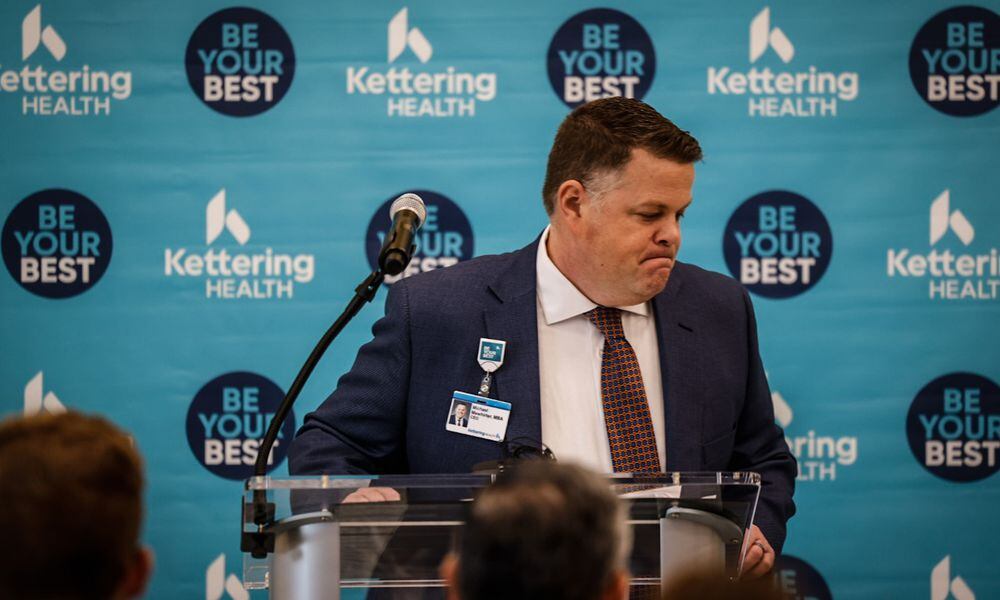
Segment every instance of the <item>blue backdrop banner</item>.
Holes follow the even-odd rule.
[[[596,6],[565,2],[376,1],[359,3],[263,0],[248,6],[209,2],[10,0],[0,5],[1,245],[7,276],[0,277],[3,317],[0,410],[8,414],[73,409],[104,414],[133,433],[147,461],[149,480],[144,538],[158,554],[150,598],[236,598],[221,582],[241,575],[236,504],[266,423],[312,346],[367,274],[388,225],[387,204],[405,190],[423,195],[429,215],[407,276],[526,245],[547,223],[539,192],[555,128],[573,106],[611,94],[641,98],[696,136],[704,147],[680,258],[739,279],[753,295],[776,416],[800,465],[794,517],[778,575],[792,598],[999,598],[1000,506],[1000,195],[1000,4],[828,2],[617,2]],[[287,474],[286,451],[296,426],[333,388],[382,311],[384,291],[337,340],[306,388],[273,453],[272,474]]]

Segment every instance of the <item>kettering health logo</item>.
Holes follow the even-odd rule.
[[[975,594],[962,577],[957,575],[952,579],[951,574],[951,555],[945,555],[932,570],[930,578],[930,600],[946,600],[950,597],[956,600],[975,600]]]
[[[928,297],[932,300],[997,300],[1000,284],[1000,253],[996,247],[985,249],[980,243],[978,251],[969,252],[976,239],[976,226],[963,209],[953,207],[950,190],[945,189],[931,202],[929,213],[929,252],[914,251],[910,248],[890,248],[887,252],[887,277],[928,279]],[[989,231],[989,227],[979,227],[983,231]]]
[[[996,473],[1000,466],[998,459],[1000,447],[1000,386],[983,376],[966,372],[955,372],[936,378],[921,389],[912,402],[906,421],[906,431],[911,451],[919,463],[935,476],[954,482],[971,482],[984,479]]]
[[[407,268],[399,275],[385,277],[385,283],[390,284],[414,274],[452,265],[472,257],[474,250],[474,238],[469,219],[457,204],[443,194],[426,190],[415,190],[416,194],[424,200],[427,211],[427,218],[417,233],[415,242],[417,250]],[[365,239],[366,254],[372,270],[378,269],[378,255],[388,228],[391,224],[389,217],[390,204],[400,195],[396,194],[387,199],[376,211],[370,220]]]
[[[804,196],[789,191],[773,190],[754,195],[736,209],[728,221],[723,238],[723,253],[729,270],[750,292],[765,297],[779,299],[792,297],[812,289],[821,279],[829,266],[833,249],[833,238],[828,222],[820,209]]]
[[[248,244],[251,234],[250,227],[238,211],[232,208],[227,209],[226,189],[222,189],[206,204],[205,219],[205,243],[208,248],[200,251],[191,251],[185,247],[165,250],[164,273],[166,277],[184,277],[205,278],[205,298],[238,299],[293,299],[296,284],[304,284],[313,281],[315,270],[315,255],[278,253],[268,246],[261,252],[241,252],[236,249],[210,247],[214,244],[228,245],[234,240],[241,249]]]
[[[0,239],[4,262],[11,276],[26,290],[38,296],[55,299],[63,299],[78,295],[96,285],[108,268],[112,253],[112,237],[110,227],[102,211],[91,200],[76,192],[63,189],[47,189],[28,196],[13,209],[7,218]]]
[[[916,34],[909,53],[909,67],[911,79],[918,94],[931,107],[947,115],[964,117],[981,115],[994,109],[1000,102],[1000,16],[988,9],[975,6],[959,6],[942,11],[927,21]]]
[[[192,401],[186,419],[186,429],[189,445],[196,459],[209,471],[220,477],[233,480],[243,480],[252,476],[260,442],[284,396],[282,389],[270,379],[252,372],[230,372],[212,379],[199,390]],[[268,458],[267,473],[272,471],[286,458],[288,445],[295,432],[295,414],[290,410]]]
[[[185,54],[185,65],[189,83],[196,96],[209,107],[222,114],[239,117],[255,116],[272,108],[283,98],[290,88],[295,71],[295,55],[291,40],[284,28],[268,14],[252,8],[236,7],[218,11],[201,22],[191,36]]]
[[[772,14],[769,7],[765,7],[750,21],[749,36],[749,63],[754,66],[759,62],[773,61],[777,68],[753,66],[745,71],[729,66],[709,67],[707,74],[707,90],[709,94],[748,96],[748,115],[752,117],[837,117],[841,102],[855,101],[859,94],[859,73],[850,71],[839,72],[825,71],[811,64],[807,69],[791,70],[779,66],[791,63],[797,54],[794,44],[780,27],[772,25]]]
[[[50,116],[55,115],[77,116],[110,115],[113,100],[120,101],[130,98],[132,91],[132,75],[130,71],[106,71],[84,64],[79,68],[49,70],[44,64],[61,63],[71,52],[60,30],[65,31],[61,25],[57,27],[43,19],[42,5],[38,4],[24,16],[21,25],[21,59],[24,63],[20,70],[0,70],[0,90],[7,93],[20,94],[22,115]]]
[[[783,598],[790,600],[831,600],[832,596],[826,581],[816,568],[801,559],[787,554],[783,554],[777,558],[774,571],[778,586]]]
[[[226,596],[232,600],[249,600],[249,593],[245,588],[237,575],[226,571],[226,558],[224,553],[219,555],[212,562],[206,570],[205,578],[206,600],[221,600]]]
[[[805,435],[792,435],[789,430],[793,420],[793,410],[779,391],[772,391],[772,400],[776,421],[786,430],[786,442],[798,461],[798,471],[797,480],[802,481],[836,481],[839,465],[842,469],[855,464],[858,456],[858,439],[853,436],[843,436],[837,437],[818,434],[811,427]]]
[[[641,24],[628,14],[617,10],[600,8],[584,11],[575,15],[562,24],[553,36],[546,56],[549,79],[555,94],[570,108],[604,97],[621,96],[629,98],[642,99],[651,87],[656,70],[656,57],[651,38]]]
[[[443,68],[421,67],[432,60],[434,48],[420,28],[412,25],[408,8],[403,7],[387,23],[387,62],[391,65],[395,63],[417,63],[412,66],[375,67],[371,66],[348,66],[346,72],[346,92],[350,95],[386,96],[386,109],[388,117],[475,117],[479,103],[491,102],[497,95],[497,73],[467,71],[451,66]]]
[[[54,414],[60,414],[66,412],[66,407],[52,391],[45,393],[43,382],[43,372],[39,371],[26,385],[24,389],[23,404],[23,412],[25,417],[36,415],[41,413]]]

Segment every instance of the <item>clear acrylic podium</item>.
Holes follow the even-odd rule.
[[[468,475],[337,476],[282,478],[259,477],[246,481],[243,514],[244,531],[255,531],[250,504],[254,491],[264,490],[275,507],[274,552],[259,560],[245,553],[243,579],[247,589],[267,589],[272,600],[338,599],[342,588],[397,588],[398,592],[384,597],[420,597],[423,590],[443,586],[438,569],[478,489],[488,486],[497,475],[472,474]],[[633,586],[652,586],[691,569],[714,571],[723,576],[737,577],[742,562],[741,541],[752,522],[761,483],[757,473],[734,473],[670,473],[655,477],[620,475],[608,477],[609,485],[626,503],[634,541],[630,564]],[[383,494],[400,500],[367,500],[387,488],[393,491]]]

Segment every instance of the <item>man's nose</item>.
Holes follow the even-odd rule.
[[[665,220],[657,230],[654,240],[655,243],[676,248],[680,244],[681,234],[679,221],[675,218],[670,218]]]

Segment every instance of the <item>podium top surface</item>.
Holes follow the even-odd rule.
[[[412,474],[390,475],[326,475],[283,477],[255,477],[245,481],[245,491],[273,490],[348,490],[372,487],[439,489],[455,488],[474,489],[488,486],[496,479],[497,473],[483,474]],[[651,490],[671,486],[718,486],[723,485],[746,486],[760,486],[760,475],[754,472],[672,472],[654,475],[614,474],[607,475],[608,482],[612,487],[625,486],[631,491]]]

